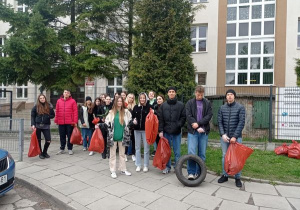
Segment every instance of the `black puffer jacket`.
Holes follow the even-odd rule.
[[[227,103],[221,106],[218,112],[218,121],[219,131],[221,136],[225,134],[230,138],[234,137],[237,138],[242,137],[242,131],[244,127],[245,123],[245,110],[244,106],[236,102],[234,102],[230,104]]]
[[[150,105],[148,101],[146,104],[146,106],[139,105],[135,105],[132,112],[132,119],[133,121],[136,117],[137,123],[138,124],[134,125],[134,130],[145,130],[145,123],[146,117],[149,113],[150,109]]]
[[[186,105],[186,110],[187,124],[188,132],[194,134],[194,132],[197,130],[192,128],[192,124],[194,123],[198,123],[199,127],[201,127],[206,131],[204,132],[208,135],[210,130],[210,126],[209,123],[213,115],[212,113],[212,109],[211,104],[207,99],[203,98],[203,104],[202,119],[199,121],[197,121],[197,105],[195,97],[194,99],[189,100]]]
[[[36,105],[32,108],[31,115],[31,125],[37,126],[35,125],[37,124],[41,124],[50,125],[51,123],[51,118],[52,120],[55,116],[54,109],[53,111],[53,107],[50,103],[49,105],[50,110],[49,114],[38,114],[38,111]]]
[[[171,100],[169,99],[161,105],[158,112],[159,126],[159,132],[165,132],[169,134],[177,135],[181,133],[181,129],[184,125],[186,120],[186,114],[184,104],[176,99]]]

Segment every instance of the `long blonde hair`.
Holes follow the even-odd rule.
[[[117,96],[114,101],[113,108],[112,106],[112,111],[114,114],[115,117],[118,110],[119,112],[119,121],[122,126],[124,125],[125,107],[126,109],[125,104],[123,98],[121,96]],[[119,111],[117,107],[117,103],[120,98],[122,101],[122,105]]]
[[[136,105],[135,96],[133,93],[129,93],[126,98],[126,101],[125,102],[127,103],[127,107],[129,110],[133,110],[134,106]],[[129,103],[128,99],[130,98],[128,98],[130,95],[133,96],[133,102],[131,103]]]

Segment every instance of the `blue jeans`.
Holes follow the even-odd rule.
[[[90,144],[90,143],[92,136],[93,130],[89,128],[83,128],[81,129],[83,141],[83,147],[87,148]],[[87,137],[89,137],[89,140],[87,144],[87,141]]]
[[[181,151],[181,133],[177,135],[169,134],[164,132],[163,134],[166,139],[168,139],[169,144],[172,149],[173,146],[173,150],[175,157],[175,163],[174,167],[175,167],[181,155],[180,153]],[[168,162],[166,167],[170,170],[171,168],[171,157]]]
[[[231,143],[224,142],[222,138],[219,140],[221,141],[222,155],[222,167],[223,175],[228,176],[228,175],[225,171],[224,167],[225,157],[227,151],[230,144]],[[239,179],[241,176],[241,170],[239,173],[235,174],[235,178]],[[237,141],[238,143],[242,143],[242,138],[238,138]]]
[[[149,156],[150,146],[147,142],[146,140],[145,131],[141,130],[136,130],[134,131],[135,141],[136,159],[135,165],[141,167],[141,146],[142,140],[143,138],[144,150],[144,167],[149,167]]]
[[[208,135],[205,134],[207,133],[200,133],[196,131],[194,134],[190,133],[188,133],[188,154],[197,155],[205,162],[206,158],[206,151],[208,140]],[[196,162],[192,160],[189,160],[188,163],[188,169],[187,167],[188,174],[194,174],[192,175],[199,174],[200,174],[200,170],[198,164],[196,164]]]

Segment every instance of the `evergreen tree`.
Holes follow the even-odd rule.
[[[193,20],[193,11],[191,1],[181,0],[142,0],[136,3],[136,14],[138,18],[135,24],[136,35],[133,44],[133,50],[134,54],[131,59],[131,68],[128,74],[128,79],[126,85],[127,89],[131,92],[138,93],[144,91],[154,90],[158,93],[166,94],[166,89],[170,86],[176,86],[178,95],[184,95],[186,99],[192,94],[195,83],[195,69],[192,61],[191,54],[193,49],[190,43],[191,24]]]

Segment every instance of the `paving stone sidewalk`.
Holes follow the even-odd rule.
[[[25,181],[50,195],[55,199],[59,200],[70,208],[82,210],[88,209],[95,210],[104,209],[121,210],[152,210],[161,209],[184,210],[208,209],[217,210],[224,210],[228,209],[233,210],[263,210],[278,209],[291,210],[300,209],[300,187],[296,186],[272,185],[264,183],[248,182],[243,182],[243,188],[239,189],[236,187],[233,179],[229,179],[228,183],[217,184],[218,177],[214,175],[208,174],[205,180],[200,186],[192,188],[183,186],[177,179],[174,172],[165,175],[159,170],[154,168],[150,160],[150,169],[148,173],[140,172],[136,172],[134,163],[130,158],[127,164],[127,169],[132,172],[132,176],[126,176],[119,173],[116,179],[111,179],[107,159],[103,160],[100,154],[89,156],[87,151],[82,151],[82,146],[74,146],[74,155],[68,155],[67,153],[60,155],[54,155],[59,149],[59,141],[53,141],[50,146],[49,151],[51,158],[42,160],[37,157],[29,158],[27,156],[29,140],[25,140],[25,145],[24,158],[23,162],[17,162],[16,175],[17,178]]]

